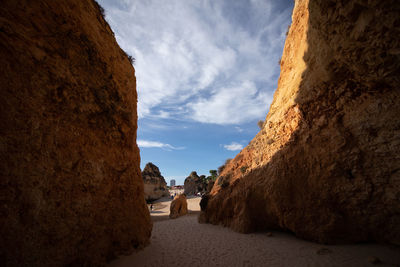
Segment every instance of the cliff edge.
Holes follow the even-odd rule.
[[[4,266],[98,266],[117,255],[145,245],[149,242],[152,226],[149,213],[144,199],[139,150],[136,144],[137,114],[136,108],[137,98],[135,72],[126,55],[119,47],[110,28],[103,18],[102,9],[92,0],[50,1],[19,1],[5,0],[0,4],[0,82],[1,86],[0,115],[0,204],[1,208],[0,223],[0,260]]]
[[[283,229],[293,232],[300,237],[324,243],[351,242],[374,240],[400,244],[400,161],[399,157],[400,145],[400,90],[400,42],[399,38],[400,6],[398,1],[356,1],[297,0],[293,11],[292,22],[286,41],[281,62],[281,71],[277,89],[263,128],[250,143],[233,160],[228,163],[213,187],[203,218],[209,223],[222,224],[241,232],[247,232],[270,229]]]

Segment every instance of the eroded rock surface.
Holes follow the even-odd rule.
[[[188,212],[187,203],[187,199],[184,193],[179,195],[175,196],[170,206],[170,212],[169,217],[172,219],[174,219],[187,214]]]
[[[400,244],[400,119],[400,75],[400,1],[354,1],[296,0],[292,20],[281,62],[281,72],[277,89],[263,128],[245,149],[227,164],[211,193],[204,220],[213,223],[226,225],[238,231],[247,232],[277,228],[290,230],[300,237],[326,243],[363,241],[372,239]]]
[[[143,195],[143,183],[139,166],[140,160],[136,139],[137,119],[136,105],[137,101],[135,72],[126,55],[119,47],[97,4],[89,0],[51,1],[22,1],[4,0],[0,6],[0,132],[0,230],[0,257],[2,266],[99,266],[119,253],[125,253],[148,243],[152,227],[148,210]]]
[[[199,177],[197,174],[198,173],[194,171],[185,179],[184,184],[184,193],[187,195],[192,195],[196,194],[200,192],[206,191],[207,187],[207,185],[205,182],[205,176],[203,175]]]
[[[170,195],[167,187],[167,183],[166,183],[164,178],[161,174],[158,167],[152,163],[150,162],[146,164],[146,165],[142,172],[142,176],[144,184],[144,191],[146,200],[154,200],[158,199],[162,197],[167,197]]]

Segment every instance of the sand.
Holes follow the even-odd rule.
[[[344,245],[327,246],[298,239],[292,234],[274,231],[270,232],[272,236],[267,233],[241,234],[224,227],[207,224],[198,224],[197,219],[200,197],[188,199],[189,214],[177,219],[168,219],[170,200],[164,199],[157,202],[154,206],[155,208],[151,214],[154,224],[151,240],[151,244],[144,249],[129,256],[123,256],[109,264],[110,267],[137,266],[263,266],[374,266],[371,257],[376,257],[382,262],[377,266],[400,266],[400,247],[372,243],[366,244]]]
[[[171,199],[169,198],[162,198],[154,202],[153,207],[153,211],[151,211],[151,217],[153,222],[156,222],[165,220],[169,220],[169,218]],[[199,214],[200,212],[200,208],[199,203],[201,198],[199,197],[191,197],[189,196],[187,200],[188,204],[188,215],[192,215]],[[150,209],[150,205],[148,205],[149,207],[149,211]]]

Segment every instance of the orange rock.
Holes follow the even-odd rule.
[[[172,219],[174,219],[180,216],[182,216],[188,213],[187,204],[186,194],[181,194],[176,196],[175,196],[170,206],[170,213],[169,217]]]
[[[400,2],[372,0],[367,2],[353,0],[345,2],[318,0],[296,0],[291,23],[281,62],[281,71],[277,89],[262,130],[256,136],[235,158],[227,164],[213,187],[204,220],[216,224],[223,224],[241,232],[247,232],[277,228],[290,230],[300,237],[326,243],[363,241],[371,239],[400,244],[400,171],[399,153],[400,149],[400,97],[398,33]]]
[[[1,131],[0,140],[0,246],[2,266],[100,266],[117,255],[145,245],[149,242],[152,226],[143,193],[143,183],[140,172],[140,156],[136,141],[137,117],[137,98],[135,72],[126,55],[118,45],[113,34],[96,3],[90,0],[52,1],[23,1],[3,0],[0,6],[0,127]]]
[[[152,163],[150,162],[146,164],[146,165],[142,172],[142,176],[144,184],[144,191],[145,199],[148,200],[156,200],[162,197],[169,197],[170,195],[169,191],[167,187],[167,184],[158,167]]]

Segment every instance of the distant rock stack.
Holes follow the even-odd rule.
[[[199,177],[196,171],[194,171],[185,179],[184,184],[184,193],[187,195],[194,195],[200,192],[200,193],[205,192],[207,188],[207,184],[205,182],[205,176],[203,175]]]
[[[142,176],[144,184],[144,189],[145,199],[150,201],[155,200],[156,200],[162,197],[166,197],[170,195],[167,186],[167,184],[164,178],[161,174],[158,167],[152,163],[150,162],[146,164],[146,165],[142,172]]]
[[[280,62],[281,70],[277,89],[262,129],[250,143],[231,161],[226,165],[212,189],[205,213],[205,220],[215,224],[223,224],[241,232],[247,232],[277,228],[286,229],[300,237],[325,243],[377,240],[400,244],[400,107],[400,52],[399,48],[400,2],[393,0],[348,1],[296,0],[291,25]]]

